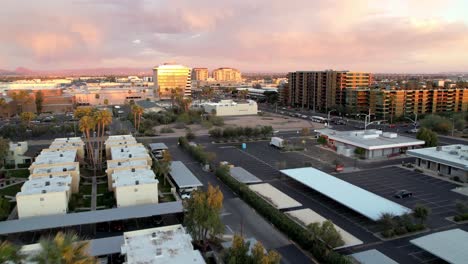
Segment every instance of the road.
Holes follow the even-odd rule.
[[[299,113],[304,115],[311,116],[319,116],[323,117],[328,118],[328,114],[309,111],[306,110],[296,111],[293,109],[278,109],[277,112],[275,108],[267,107],[264,105],[259,105],[259,109],[267,112],[279,114],[284,113],[284,115],[295,114]],[[379,129],[385,132],[392,132],[401,133],[405,136],[415,138],[415,134],[407,133],[403,132],[407,131],[412,128],[410,124],[397,125],[394,127],[390,127],[385,124],[380,125],[372,124],[367,127],[367,129]],[[336,125],[332,124],[332,128],[340,131],[361,130],[364,128],[364,121],[362,120],[346,119],[348,120],[346,125]],[[454,137],[441,135],[438,135],[439,143],[440,145],[463,144],[468,144],[468,139]],[[335,116],[331,115],[330,118],[337,117]]]

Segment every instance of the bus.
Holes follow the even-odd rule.
[[[311,116],[310,118],[313,122],[322,123],[327,123],[327,119],[323,117],[317,116]]]

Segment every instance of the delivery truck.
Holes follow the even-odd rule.
[[[284,139],[277,137],[272,137],[270,142],[270,146],[273,146],[277,148],[281,148],[280,149],[284,147]]]

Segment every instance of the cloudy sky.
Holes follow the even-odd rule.
[[[63,69],[109,67],[150,67],[168,61],[173,61],[193,67],[206,67],[211,68],[225,66],[235,67],[245,71],[281,71],[335,69],[380,72],[419,72],[468,71],[468,0],[462,0],[304,0],[107,0],[1,0],[0,17],[0,69],[13,69],[20,66],[35,69]]]

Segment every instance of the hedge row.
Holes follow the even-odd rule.
[[[216,171],[216,176],[221,180],[242,198],[246,202],[267,220],[297,243],[304,249],[308,250],[320,263],[343,264],[353,263],[348,258],[330,249],[322,242],[318,240],[314,240],[310,234],[304,230],[304,228],[289,218],[284,214],[269,204],[248,188],[248,186],[235,180],[229,173],[229,168],[226,166],[220,166]]]

